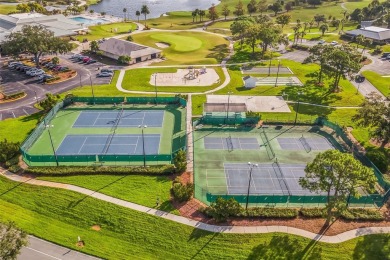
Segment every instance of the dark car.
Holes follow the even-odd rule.
[[[389,54],[390,56],[390,52],[386,52],[382,53],[381,59],[382,58],[386,58]]]
[[[357,75],[355,78],[355,80],[357,83],[361,83],[365,81],[365,77],[361,75]]]
[[[102,70],[101,68],[101,72],[103,72],[104,74],[104,72],[113,74],[114,73],[112,69],[103,68]]]
[[[95,60],[91,59],[87,61],[86,64],[90,64],[98,62]]]

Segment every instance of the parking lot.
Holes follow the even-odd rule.
[[[73,62],[69,59],[72,54],[58,56],[60,59],[60,64],[69,67],[77,72],[77,76],[66,81],[53,84],[45,84],[39,83],[38,77],[31,77],[22,72],[8,69],[3,60],[1,62],[0,71],[0,75],[3,79],[2,84],[3,90],[9,93],[14,93],[24,91],[28,96],[16,101],[0,104],[0,121],[9,118],[17,118],[17,117],[29,115],[38,111],[33,105],[44,98],[46,93],[51,93],[55,94],[65,92],[80,86],[90,86],[92,80],[92,85],[100,85],[109,84],[111,80],[111,77],[98,77],[96,76],[102,68],[108,67],[103,64],[98,62],[86,65],[81,62]]]

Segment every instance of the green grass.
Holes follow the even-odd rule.
[[[219,259],[291,259],[385,259],[389,257],[389,235],[376,235],[363,237],[337,244],[316,243],[305,238],[277,233],[271,234],[215,234],[198,230],[157,217],[141,213],[104,202],[70,191],[32,186],[9,181],[0,177],[0,221],[7,221],[12,220],[21,228],[31,234],[70,248],[105,258],[116,259],[127,259],[132,258],[153,259],[157,256],[161,259],[208,259],[212,256]],[[79,235],[86,245],[82,249],[75,246]],[[101,231],[95,231],[90,228],[96,224],[101,226]]]
[[[365,71],[361,73],[365,76],[368,81],[373,85],[385,96],[389,96],[390,94],[390,78],[386,78],[375,72],[371,71]]]
[[[178,70],[175,68],[148,68],[146,69],[139,69],[127,70],[122,83],[122,87],[125,89],[135,91],[148,91],[152,93],[156,90],[154,84],[150,84],[150,80],[153,73],[173,73]],[[157,89],[158,92],[173,92],[177,93],[196,92],[203,92],[217,87],[225,81],[225,75],[220,67],[211,67],[210,69],[214,69],[218,75],[220,79],[219,83],[215,83],[210,86],[200,86],[198,87],[192,86],[185,87],[187,86],[158,86]]]
[[[21,143],[35,127],[39,120],[41,116],[41,113],[37,113],[27,116],[25,116],[14,119],[6,119],[2,121],[0,121],[0,135],[1,139],[5,138],[9,141],[14,142],[19,142]]]
[[[170,12],[169,11],[168,16],[162,16],[157,18],[149,19],[146,22],[146,23],[149,27],[154,28],[161,29],[178,30],[191,29],[199,27],[202,27],[203,23],[204,22],[199,22],[199,16],[197,22],[193,22],[191,12],[187,11],[176,11],[174,12]],[[142,22],[140,19],[140,23],[145,23],[142,19]],[[207,18],[204,19],[207,20]]]
[[[38,179],[43,180],[71,184],[86,188],[95,191],[138,204],[153,208],[156,208],[156,199],[159,198],[160,205],[158,209],[176,214],[180,213],[173,207],[170,201],[170,197],[171,180],[165,176],[154,176],[132,175],[123,176],[113,175],[92,175],[85,176],[79,175],[77,176],[65,176],[43,177],[39,177]]]
[[[129,32],[129,30],[135,30],[137,26],[136,24],[129,22],[122,22],[118,23],[115,23],[107,24],[92,26],[89,27],[90,33],[86,35],[81,35],[76,37],[78,41],[82,41],[84,39],[88,39],[89,41],[96,40],[104,38],[108,38],[114,36],[122,34],[125,34]],[[115,33],[115,29],[117,30]]]
[[[221,61],[228,53],[228,41],[221,37],[212,34],[199,32],[147,32],[133,35],[134,41],[151,47],[157,48],[156,43],[161,42],[165,42],[170,44],[170,47],[162,49],[163,53],[167,60],[163,62],[156,64],[157,66],[164,65],[203,64],[215,64]]]
[[[18,11],[16,9],[16,5],[12,5],[0,4],[0,14],[9,14],[10,12],[14,12]]]

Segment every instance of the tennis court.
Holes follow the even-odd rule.
[[[117,127],[137,127],[140,125],[145,125],[148,127],[162,127],[164,116],[164,110],[157,110],[153,111],[149,110],[108,110],[103,110],[101,111],[97,110],[95,111],[82,111],[73,125],[73,127],[111,127],[117,124]]]
[[[327,139],[323,138],[315,137],[305,137],[303,136],[299,138],[290,138],[292,137],[284,138],[286,137],[277,138],[277,140],[281,148],[281,149],[288,150],[304,150],[308,151],[312,150],[323,151],[331,149],[335,149],[334,148]]]
[[[144,154],[149,155],[158,154],[160,141],[160,134],[146,134],[144,135],[74,135],[67,135],[62,142],[56,152],[57,155],[88,155],[111,154],[115,155],[119,154],[128,155],[142,155]]]
[[[230,136],[226,137],[205,137],[204,139],[204,143],[205,149],[209,149],[230,150],[250,150],[259,149],[260,146],[256,138],[233,138]]]

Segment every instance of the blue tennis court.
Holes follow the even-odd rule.
[[[84,127],[114,127],[117,123],[117,127],[137,127],[140,125],[145,125],[148,127],[162,127],[164,116],[164,110],[110,110],[93,110],[91,111],[82,111],[73,125],[73,127],[77,128]]]
[[[143,144],[142,135],[122,135],[118,134],[113,136],[101,134],[103,135],[67,135],[63,140],[56,152],[57,155],[97,155],[101,154],[120,155],[143,155]],[[144,139],[145,155],[156,155],[159,153],[160,135],[158,134],[144,134]]]
[[[228,137],[204,137],[204,143],[205,149],[229,150],[255,150],[260,149],[260,146],[256,138],[249,138],[243,137],[235,138],[230,137],[226,136]]]

